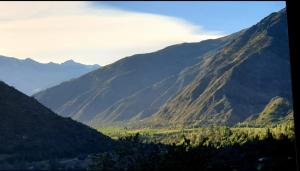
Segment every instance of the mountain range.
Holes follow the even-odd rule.
[[[284,9],[278,12],[273,13],[251,27],[225,37],[193,43],[186,43],[174,45],[152,53],[139,54],[124,58],[112,64],[108,65],[79,77],[40,92],[34,95],[37,100],[62,116],[70,117],[74,119],[96,127],[118,123],[131,123],[139,127],[148,126],[157,126],[188,125],[199,126],[215,124],[231,126],[250,119],[262,112],[274,97],[280,97],[292,104],[292,98],[290,68],[286,10]]]
[[[99,65],[84,65],[76,62],[72,60],[69,60],[61,64],[53,63],[52,62],[45,64],[37,62],[29,58],[22,60],[12,57],[0,56],[0,80],[1,80],[21,91],[27,95],[31,95],[40,91],[58,84],[64,81],[81,76],[82,75],[99,68]]]

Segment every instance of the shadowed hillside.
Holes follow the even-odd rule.
[[[42,105],[33,98],[27,96],[11,87],[7,86],[4,82],[0,82],[0,118],[1,122],[0,127],[0,162],[4,161],[25,160],[43,160],[51,158],[73,157],[82,154],[97,153],[95,152],[108,151],[113,146],[113,141],[108,137],[80,123],[69,118],[64,118],[54,113],[50,110]]]

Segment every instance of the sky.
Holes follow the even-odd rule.
[[[286,6],[284,1],[270,1],[260,2],[256,1],[242,2],[232,1],[226,2],[222,1],[206,2],[195,1],[175,2],[160,1],[154,2],[112,1],[100,2],[75,1],[49,2],[51,1],[37,2],[23,2],[19,1],[9,2],[0,1],[0,6],[0,55],[15,57],[20,59],[31,58],[39,62],[45,63],[52,62],[61,63],[67,60],[72,59],[78,62],[86,64],[98,64],[102,66],[112,63],[124,57],[136,54],[152,52],[163,48],[170,45],[186,42],[196,42],[207,39],[212,39],[224,36],[252,26],[271,13],[278,11]]]

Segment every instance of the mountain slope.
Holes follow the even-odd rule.
[[[34,96],[42,103],[63,116],[68,116],[96,127],[118,122],[133,123],[138,123],[142,126],[149,124],[158,126],[177,125],[187,125],[194,124],[198,126],[210,124],[220,124],[233,125],[246,119],[262,111],[267,104],[273,97],[278,96],[291,100],[291,88],[289,54],[286,15],[285,9],[267,17],[255,25],[249,28],[223,38],[208,40],[196,43],[188,43],[171,46],[153,53],[135,55],[118,61],[74,80],[69,81],[39,93]]]
[[[39,93],[34,96],[42,103],[63,116],[70,116],[77,120],[88,123],[95,118],[103,124],[112,122],[130,120],[134,118],[143,118],[148,116],[158,110],[168,98],[174,95],[176,91],[192,80],[191,78],[177,81],[179,83],[172,89],[170,89],[173,82],[177,80],[177,75],[185,69],[201,60],[202,56],[215,50],[225,45],[233,37],[226,37],[221,39],[203,41],[198,43],[187,43],[171,46],[156,52],[136,55],[122,59],[110,65],[101,68],[93,72],[87,74],[77,79],[69,81]],[[157,95],[164,96],[162,99]],[[171,91],[168,93],[164,92]]]
[[[0,81],[0,118],[1,122],[0,127],[0,151],[1,157],[0,162],[4,159],[10,158],[22,160],[38,160],[51,158],[68,157],[77,156],[81,154],[85,154],[97,152],[106,151],[110,149],[113,143],[111,139],[92,129],[87,126],[68,118],[63,118],[42,105],[33,98],[29,97]]]
[[[20,60],[15,58],[0,56],[0,79],[8,84],[13,86],[27,95],[31,95],[45,89],[58,84],[64,81],[74,78],[78,77],[84,74],[99,68],[99,65],[85,65],[77,63],[72,60],[69,60],[61,64],[51,63],[45,64],[39,63],[33,60],[28,58],[24,60]]]
[[[274,13],[264,19],[260,22],[245,31],[244,33],[227,45],[216,54],[208,58],[208,62],[200,67],[198,77],[171,100],[158,112],[153,116],[153,121],[157,123],[176,123],[201,125],[206,124],[222,124],[231,125],[244,120],[250,116],[259,113],[273,97],[278,96],[284,97],[291,102],[291,85],[290,66],[287,29],[286,14],[285,9],[277,13]]]

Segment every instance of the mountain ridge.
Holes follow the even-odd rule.
[[[1,56],[0,54],[0,80],[1,80],[15,87],[19,90],[23,92],[28,95],[31,95],[37,92],[58,84],[70,79],[75,78],[100,67],[99,65],[85,65],[69,60],[64,62],[60,64],[51,62],[47,63],[40,63],[30,58],[23,59],[23,60],[11,57]]]

